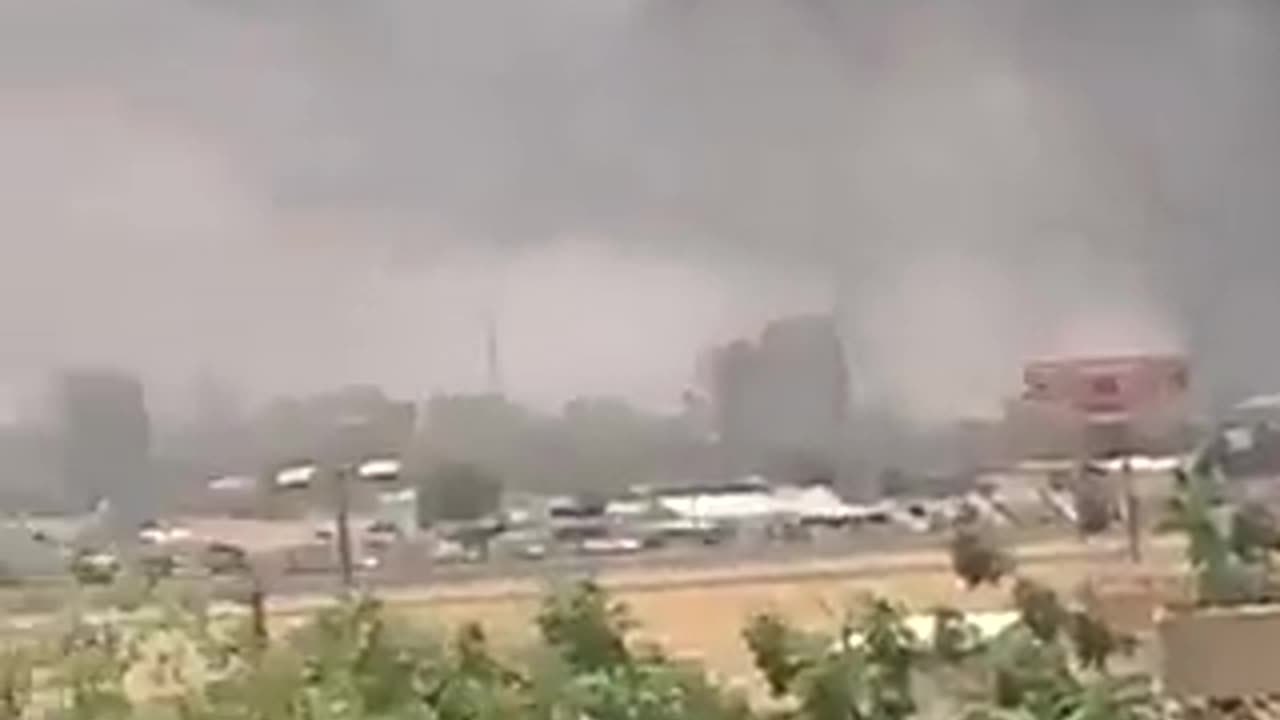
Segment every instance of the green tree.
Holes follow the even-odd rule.
[[[80,618],[73,618],[57,640],[53,649],[56,655],[51,674],[50,683],[58,707],[65,717],[88,720],[105,720],[130,717],[131,709],[124,682],[136,649],[131,645],[122,628],[110,623],[93,623]]]
[[[973,589],[985,583],[998,584],[1013,568],[1012,558],[1003,550],[990,530],[975,521],[960,523],[955,530],[950,543],[950,556],[953,570],[969,589]]]
[[[499,509],[503,488],[501,479],[474,464],[448,462],[436,467],[424,477],[419,486],[419,521],[424,526],[441,521],[474,521],[490,515]]]
[[[770,614],[757,615],[743,632],[758,668],[776,694],[792,697],[805,720],[846,720],[875,719],[896,720],[912,716],[917,710],[913,681],[922,654],[920,642],[905,624],[904,609],[883,598],[871,597],[843,618],[836,636],[806,635],[792,628],[780,617]]]
[[[613,602],[599,585],[588,579],[549,594],[544,601],[536,621],[543,640],[549,647],[558,652],[565,662],[576,671],[588,672],[625,665],[631,662],[632,657],[627,645],[626,636],[634,625],[625,606]]]
[[[743,699],[714,686],[697,664],[672,662],[659,648],[632,650],[627,636],[635,626],[626,605],[612,601],[598,584],[585,580],[547,595],[537,619],[544,645],[553,655],[538,662],[537,681],[533,683],[534,717],[549,719],[571,717],[605,720],[743,720],[751,715]]]
[[[1212,444],[1196,453],[1188,470],[1178,472],[1179,501],[1175,506],[1180,515],[1175,522],[1188,536],[1187,557],[1196,581],[1198,602],[1211,605],[1229,605],[1256,602],[1266,597],[1267,553],[1258,547],[1261,537],[1269,532],[1257,518],[1251,519],[1237,511],[1232,522],[1223,523],[1217,506],[1222,481]]]
[[[1068,612],[1052,589],[1035,581],[1025,578],[1018,578],[1013,589],[1013,598],[1020,615],[1020,622],[1028,628],[1042,643],[1054,643],[1068,621]]]
[[[780,697],[791,691],[794,683],[801,673],[811,667],[819,653],[815,651],[815,639],[791,627],[781,616],[771,612],[764,612],[752,616],[743,631],[743,638],[754,659],[755,665],[764,678],[773,696]]]
[[[31,701],[37,664],[36,651],[27,642],[7,640],[4,648],[0,650],[0,717],[9,718],[21,718]]]
[[[1228,541],[1233,552],[1238,556],[1248,561],[1265,562],[1272,549],[1280,545],[1280,524],[1275,516],[1266,505],[1256,502],[1249,502],[1238,508],[1232,513],[1230,527],[1228,533]]]
[[[1076,610],[1070,612],[1067,621],[1067,629],[1079,666],[1088,670],[1106,671],[1111,658],[1117,654],[1131,652],[1136,643],[1134,638],[1119,633],[1098,618],[1086,612]]]

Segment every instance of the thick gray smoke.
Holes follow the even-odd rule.
[[[1016,368],[1028,355],[1174,348],[1195,352],[1203,381],[1223,397],[1280,382],[1280,346],[1266,319],[1280,303],[1277,187],[1280,183],[1280,5],[1270,0],[1140,2],[783,0],[258,0],[0,0],[0,321],[7,330],[0,371],[19,384],[60,363],[109,362],[139,367],[152,382],[178,384],[209,369],[263,393],[366,380],[413,392],[483,383],[483,329],[491,313],[499,317],[506,383],[519,397],[554,403],[576,393],[616,391],[652,404],[676,399],[700,347],[791,309],[840,306],[865,395],[929,418],[986,411],[1016,383]]]

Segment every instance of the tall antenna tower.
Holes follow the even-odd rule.
[[[496,317],[496,313],[491,310],[487,318],[486,335],[486,351],[488,392],[496,396],[501,396],[505,394],[503,383],[501,366],[499,337]]]
[[[830,267],[833,274],[830,278],[831,295],[830,302],[830,311],[837,338],[841,347],[845,364],[847,387],[847,395],[849,406],[845,408],[845,412],[852,412],[863,404],[865,393],[863,371],[857,345],[854,341],[856,334],[850,329],[853,318],[849,310],[851,285],[845,272],[847,265],[846,259],[838,250],[833,253]]]

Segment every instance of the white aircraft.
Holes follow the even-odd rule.
[[[37,541],[63,547],[75,545],[88,539],[92,536],[106,531],[110,523],[111,509],[109,500],[101,499],[90,512],[79,515],[51,516],[25,516],[17,518],[12,524],[22,527]]]

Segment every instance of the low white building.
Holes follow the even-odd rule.
[[[320,469],[314,464],[304,464],[283,469],[274,476],[275,485],[280,488],[302,488],[309,487],[316,478]]]
[[[767,519],[778,515],[782,508],[777,502],[769,485],[758,478],[749,478],[743,481],[719,485],[696,486],[687,488],[676,488],[656,491],[653,496],[656,503],[665,510],[680,518],[696,520],[732,522]]]
[[[359,480],[374,482],[383,481],[393,481],[400,478],[402,470],[402,463],[399,459],[391,458],[368,459],[356,466],[356,474]]]
[[[812,522],[843,523],[855,521],[871,513],[868,509],[846,503],[829,487],[822,485],[793,485],[773,486],[757,476],[740,481],[718,486],[706,486],[655,491],[654,501],[663,509],[679,518],[696,521],[733,523],[778,520],[794,520]]]

